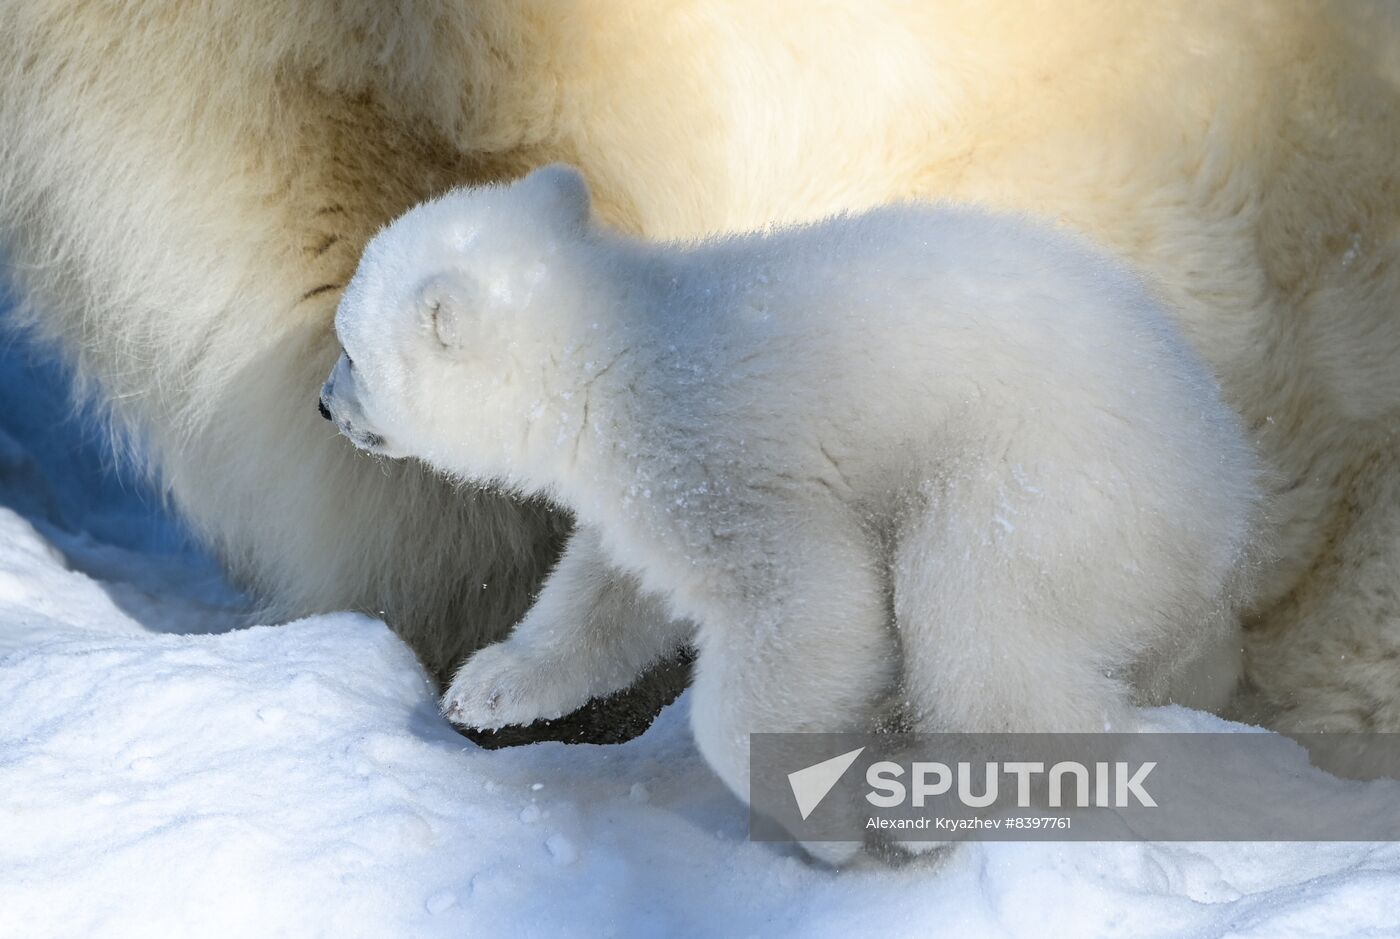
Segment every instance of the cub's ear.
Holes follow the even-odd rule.
[[[591,201],[588,187],[581,173],[572,166],[556,163],[534,170],[521,181],[520,185],[527,190],[563,224],[580,229],[586,226],[590,217]]]
[[[470,288],[461,278],[449,276],[437,276],[426,281],[418,288],[416,301],[424,328],[431,330],[442,346],[452,349],[461,349],[471,333],[471,325],[479,306]]]

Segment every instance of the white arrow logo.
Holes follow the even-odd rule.
[[[789,774],[788,778],[803,821],[807,819],[834,787],[866,747],[862,747]]]

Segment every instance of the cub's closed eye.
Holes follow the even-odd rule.
[[[345,356],[347,367],[352,368],[354,367],[354,362],[347,352]]]

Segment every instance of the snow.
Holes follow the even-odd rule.
[[[377,620],[341,612],[277,626],[236,629],[246,604],[138,485],[113,476],[89,426],[66,416],[62,376],[14,345],[0,352],[0,936],[336,936],[589,935],[1018,936],[1383,936],[1400,934],[1400,846],[1393,844],[966,844],[933,865],[837,873],[807,864],[792,848],[747,842],[745,809],[709,773],[689,740],[685,697],[640,739],[614,748],[549,744],[487,753],[460,737],[437,715],[432,689],[407,649]],[[1201,713],[1166,708],[1143,716],[1162,730],[1247,730]]]

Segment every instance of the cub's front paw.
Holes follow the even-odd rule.
[[[483,648],[460,668],[442,701],[443,714],[454,724],[481,730],[496,730],[506,726],[526,724],[560,717],[587,703],[589,696],[586,689],[580,691],[569,687],[567,672],[545,657],[514,646],[509,641]]]

